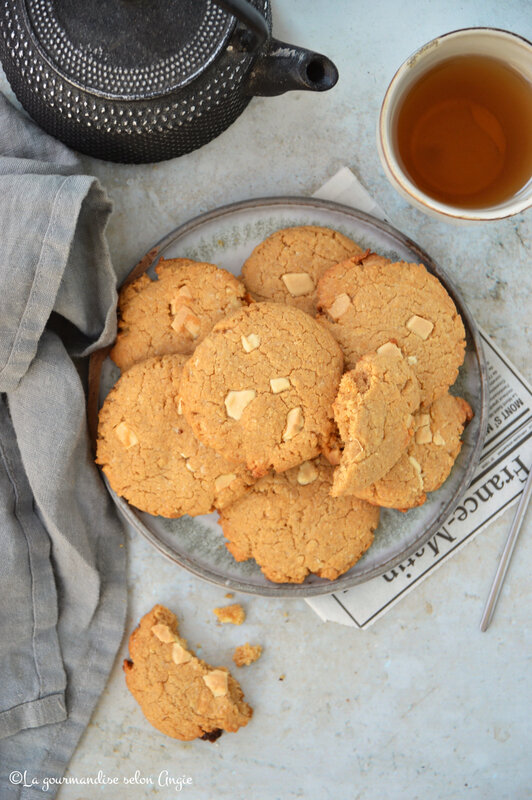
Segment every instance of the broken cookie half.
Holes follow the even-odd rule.
[[[404,453],[414,433],[413,414],[420,405],[419,383],[412,369],[395,343],[387,342],[376,351],[360,358],[354,369],[344,373],[333,408],[335,419],[344,447],[339,466],[335,471],[331,496],[354,495],[387,474]]]
[[[473,417],[473,412],[468,402],[462,398],[447,393],[434,402],[427,413],[419,411],[414,414],[414,435],[407,449],[398,461],[384,477],[359,491],[356,496],[382,507],[396,508],[405,511],[425,502],[427,493],[437,490],[446,480],[462,447],[461,436],[465,427]]]
[[[224,667],[214,668],[195,656],[187,647],[186,641],[177,634],[178,624],[176,616],[162,605],[157,605],[142,618],[139,625],[130,636],[129,644],[130,660],[126,659],[123,665],[127,686],[139,704],[147,720],[156,728],[167,735],[185,741],[200,738],[215,741],[223,731],[235,732],[250,721],[253,711],[243,700],[244,695],[238,683]]]

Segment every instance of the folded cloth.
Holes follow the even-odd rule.
[[[43,784],[60,780],[106,682],[123,633],[126,603],[124,531],[93,461],[87,430],[84,392],[87,355],[115,339],[116,281],[104,233],[112,205],[97,179],[83,173],[76,155],[44,133],[0,95],[0,223],[2,232],[0,256],[0,619],[0,799],[43,798]],[[53,784],[45,796],[55,796]]]

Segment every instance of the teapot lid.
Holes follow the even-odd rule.
[[[35,45],[51,67],[70,83],[103,97],[129,100],[144,99],[161,95],[187,85],[213,61],[226,46],[236,23],[235,18],[224,11],[211,0],[23,0],[28,29]]]

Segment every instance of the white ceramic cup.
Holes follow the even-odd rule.
[[[470,28],[447,33],[426,44],[409,57],[401,66],[393,78],[386,92],[381,109],[377,132],[377,144],[380,158],[387,176],[394,188],[414,206],[433,216],[459,221],[484,221],[504,218],[520,212],[532,205],[532,177],[522,189],[510,198],[496,205],[480,208],[465,208],[440,202],[420,190],[410,179],[402,167],[398,152],[395,134],[397,115],[405,95],[424,73],[442,61],[461,55],[484,55],[498,59],[524,76],[532,83],[532,43],[514,33],[492,28]]]

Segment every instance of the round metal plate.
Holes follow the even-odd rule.
[[[436,533],[469,484],[479,459],[487,425],[487,373],[481,342],[475,323],[460,296],[442,269],[417,244],[389,225],[363,213],[338,204],[320,200],[294,197],[280,197],[251,200],[223,207],[199,216],[168,234],[159,244],[151,269],[160,258],[185,257],[215,263],[238,275],[244,261],[256,245],[276,229],[298,225],[319,225],[337,229],[362,245],[397,260],[422,262],[442,282],[453,299],[463,320],[467,338],[466,358],[452,392],[466,398],[476,415],[464,432],[462,450],[447,481],[440,490],[429,495],[425,505],[407,512],[383,509],[373,546],[352,569],[334,581],[328,581],[309,575],[303,584],[274,584],[267,580],[254,562],[236,563],[225,548],[223,534],[216,521],[216,515],[170,520],[152,516],[139,511],[111,492],[117,505],[127,520],[167,557],[201,578],[238,591],[273,597],[309,597],[349,588],[385,572],[411,555]],[[100,403],[118,377],[117,369],[108,358],[103,368],[100,389]]]

